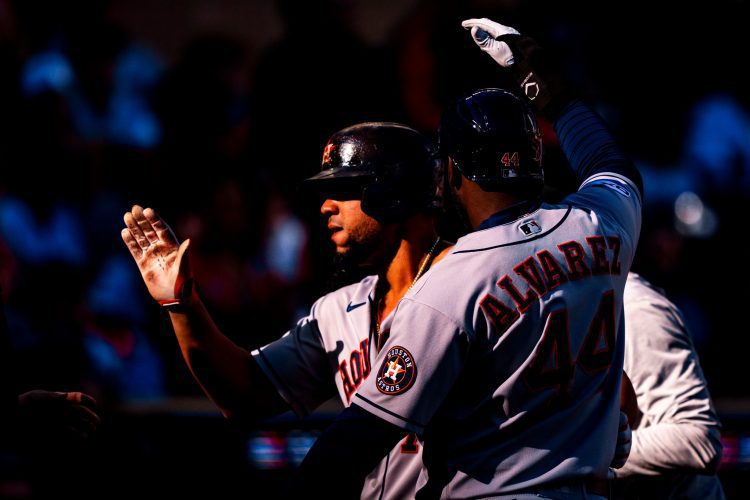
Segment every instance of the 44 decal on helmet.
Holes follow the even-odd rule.
[[[506,152],[502,155],[501,160],[503,166],[508,167],[517,167],[520,165],[519,156],[518,152],[508,153],[510,152]]]
[[[413,358],[409,351],[402,347],[398,346],[394,346],[389,349],[381,366],[377,374],[376,382],[377,388],[381,393],[389,395],[394,395],[403,393],[412,386],[417,374],[417,369]]]

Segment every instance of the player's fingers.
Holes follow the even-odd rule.
[[[140,246],[128,228],[123,228],[121,231],[121,236],[124,242],[135,259],[140,259],[143,254],[143,252]]]
[[[91,396],[87,394],[79,392],[68,392],[66,398],[71,401],[74,401],[93,410],[97,408],[97,401]]]
[[[466,20],[461,23],[464,28],[473,32],[475,28],[478,28],[489,34],[491,36],[495,37],[496,26],[503,26],[488,19],[484,18],[475,18]]]
[[[124,216],[124,221],[126,225],[137,242],[140,247],[144,250],[150,246],[150,244],[135,220],[131,212],[127,212]]]
[[[465,29],[470,30],[475,26],[481,26],[486,24],[486,18],[472,18],[470,19],[464,20],[461,24]]]
[[[72,405],[69,408],[69,413],[76,416],[77,418],[86,420],[88,422],[92,423],[96,428],[101,424],[101,420],[97,413],[92,409],[88,407],[83,405],[79,400],[72,403],[68,403]]]
[[[490,33],[477,26],[471,27],[471,35],[475,41],[479,46],[484,47],[489,44],[489,43],[493,38]]]
[[[472,18],[462,22],[462,26],[468,30],[472,30],[475,26],[486,32],[493,38],[508,34],[519,35],[520,33],[512,27],[504,25],[486,18]]]
[[[176,244],[178,243],[177,239],[172,230],[154,210],[150,208],[146,208],[143,212],[144,215],[156,232],[161,240],[171,243]]]
[[[149,243],[154,244],[158,242],[159,238],[155,230],[147,219],[144,214],[143,208],[138,205],[134,205],[131,212],[135,220],[139,227],[143,232]]]

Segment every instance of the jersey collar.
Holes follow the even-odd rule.
[[[483,221],[477,226],[476,231],[487,229],[511,222],[519,218],[525,214],[530,213],[538,209],[541,204],[539,200],[526,200],[510,206],[492,215]]]

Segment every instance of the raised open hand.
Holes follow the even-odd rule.
[[[191,275],[187,255],[189,239],[180,244],[170,227],[150,208],[143,209],[135,204],[131,211],[124,214],[124,221],[127,227],[121,231],[122,238],[136,262],[151,296],[162,305],[178,303],[184,296],[184,288]]]

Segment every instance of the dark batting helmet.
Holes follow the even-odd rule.
[[[439,207],[442,190],[439,180],[442,176],[440,159],[434,144],[419,132],[402,124],[387,122],[369,122],[350,126],[332,135],[325,146],[322,159],[321,172],[305,181],[304,185],[332,199],[362,199],[362,211],[377,219],[388,223],[399,220],[420,210]]]
[[[461,174],[487,191],[520,192],[541,190],[544,179],[542,165],[542,145],[541,134],[532,110],[523,100],[510,92],[499,89],[482,89],[462,98],[442,115],[439,131],[440,154],[450,158]]]

